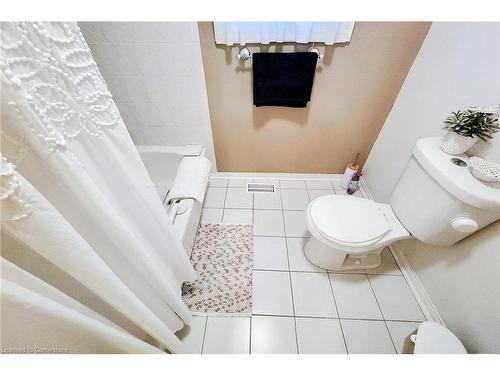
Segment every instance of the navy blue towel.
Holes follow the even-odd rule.
[[[253,97],[255,106],[274,106],[295,107],[302,108],[307,106],[307,102],[310,101],[311,94],[318,55],[313,52],[297,52],[293,53],[252,53],[253,83]]]

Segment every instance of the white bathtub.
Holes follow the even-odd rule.
[[[198,156],[206,154],[203,145],[170,146],[153,146],[137,145],[137,149],[149,174],[161,200],[164,205],[166,196],[174,181],[178,166],[183,157],[190,156]],[[175,215],[172,219],[174,226],[177,230],[188,255],[190,256],[195,237],[201,214],[202,206],[200,202],[192,200],[186,200],[184,204],[188,207],[183,213]],[[168,211],[170,207],[166,206],[165,209]]]

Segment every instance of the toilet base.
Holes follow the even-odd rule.
[[[309,239],[304,247],[304,253],[308,260],[313,264],[321,268],[329,270],[335,270],[339,271],[346,270],[369,269],[378,267],[381,263],[381,252],[383,248],[372,250],[370,252],[361,254],[349,254],[344,251],[325,244],[314,237],[309,238]]]

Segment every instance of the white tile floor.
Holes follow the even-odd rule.
[[[306,259],[302,250],[306,240],[310,236],[305,225],[304,211],[311,200],[326,194],[345,194],[336,180],[282,180],[274,179],[265,182],[277,183],[278,191],[274,194],[251,194],[246,192],[247,179],[228,179],[212,178],[209,183],[201,219],[202,223],[233,223],[254,224],[253,312],[251,317],[195,317],[192,326],[178,333],[191,353],[400,353],[406,337],[417,328],[424,316],[388,248],[382,252],[383,263],[376,269],[340,273],[328,272],[313,265]]]

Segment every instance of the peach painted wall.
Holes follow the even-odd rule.
[[[317,67],[311,101],[306,109],[253,106],[251,60],[243,63],[236,59],[239,47],[215,45],[212,22],[199,22],[199,29],[215,152],[219,171],[341,173],[346,164],[357,152],[361,153],[360,161],[364,162],[389,112],[430,26],[429,22],[357,22],[349,44],[326,47],[319,45],[325,56]],[[309,45],[284,44],[279,47],[284,51],[307,50]],[[248,45],[252,51],[264,51],[267,47],[258,45]],[[272,44],[269,51],[276,51],[276,44]]]

